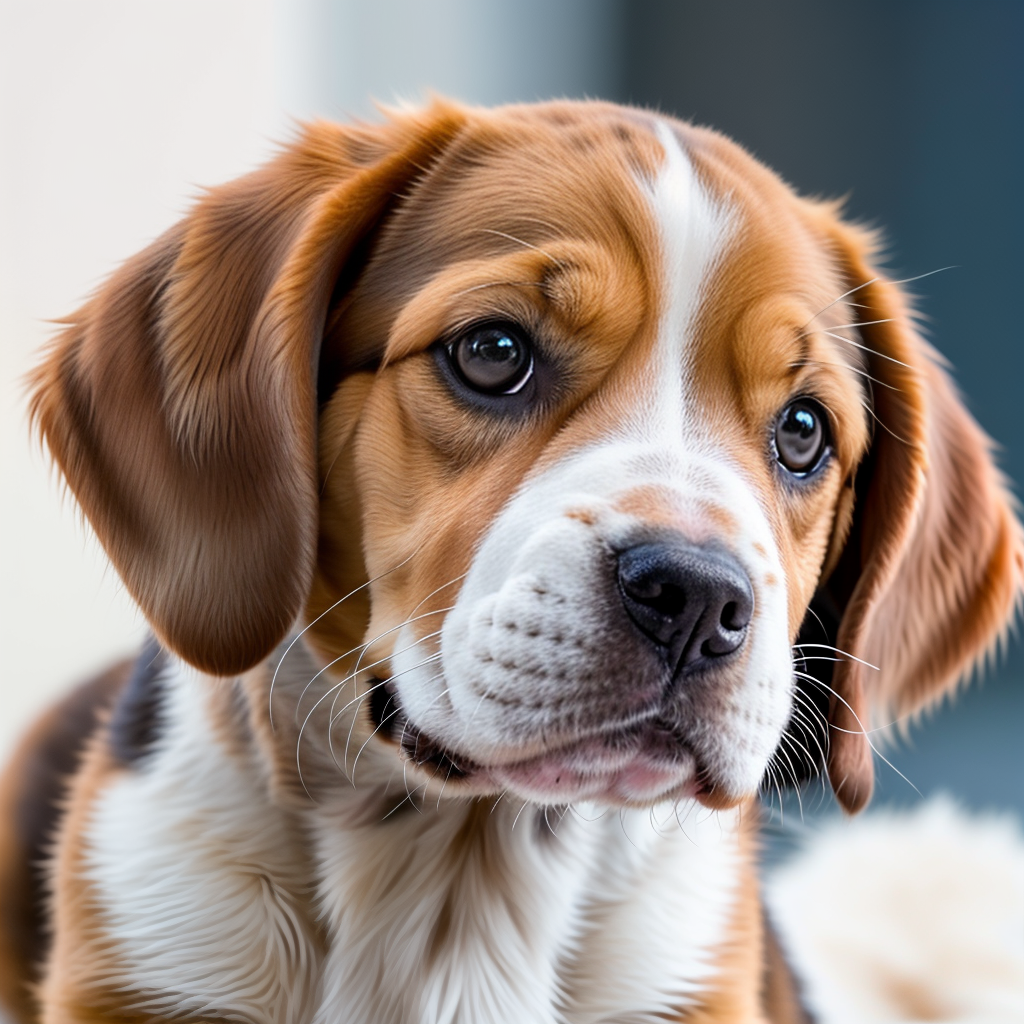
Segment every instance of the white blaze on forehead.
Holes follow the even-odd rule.
[[[648,381],[649,394],[660,398],[657,419],[658,428],[680,429],[688,418],[691,397],[689,390],[692,367],[694,333],[701,304],[729,238],[731,223],[730,211],[714,199],[698,177],[691,162],[671,128],[663,122],[658,122],[656,131],[665,153],[665,160],[651,191],[652,210],[662,244],[663,305],[659,321],[656,353],[649,370],[655,379]]]

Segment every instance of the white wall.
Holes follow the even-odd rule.
[[[561,95],[609,95],[617,85],[615,4],[610,0],[139,0],[0,0],[0,651],[0,757],[37,709],[59,691],[137,645],[145,627],[98,545],[28,436],[22,380],[53,329],[46,321],[67,314],[120,262],[177,220],[198,186],[224,181],[253,165],[289,130],[289,117],[373,115],[370,98],[416,98],[432,88],[469,101],[488,103]]]
[[[46,320],[68,314],[121,261],[177,220],[197,186],[235,176],[260,159],[283,128],[275,112],[271,7],[263,0],[30,0],[0,4],[0,651],[0,754],[43,700],[136,644],[145,627],[88,529],[84,528],[27,431],[22,378],[53,329]]]
[[[464,101],[489,105],[564,96],[608,96],[616,93],[620,78],[619,3],[607,0],[334,0],[279,0],[277,34],[282,46],[282,101],[289,110],[296,114],[340,117],[372,114],[371,97],[381,101],[422,99],[430,89]]]

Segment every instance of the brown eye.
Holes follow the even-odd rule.
[[[533,372],[533,358],[530,343],[521,331],[509,325],[486,325],[473,328],[453,342],[449,348],[450,358],[459,375],[467,385],[477,391],[488,394],[511,394],[520,390]]]
[[[774,433],[774,445],[777,461],[790,473],[803,476],[817,468],[828,448],[827,416],[818,402],[808,398],[801,398],[789,404],[782,412],[776,421]]]

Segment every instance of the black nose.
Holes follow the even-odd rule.
[[[753,610],[753,593],[748,576],[737,560],[725,552],[693,545],[680,540],[645,544],[622,551],[618,559],[618,578],[624,605],[632,621],[662,649],[677,674],[695,670],[737,650],[744,641]]]

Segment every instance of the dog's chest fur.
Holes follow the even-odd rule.
[[[109,782],[97,803],[83,855],[107,938],[113,942],[115,982],[159,1014],[227,1012],[251,1021],[454,1022],[660,1020],[697,1000],[717,969],[716,950],[726,933],[739,882],[739,836],[736,817],[686,805],[601,814],[586,807],[544,812],[507,800],[407,804],[385,818],[369,811],[365,795],[340,776],[331,798],[302,810],[283,807],[263,761],[228,734],[212,708],[207,682],[174,665],[163,678],[161,736],[147,756]]]

